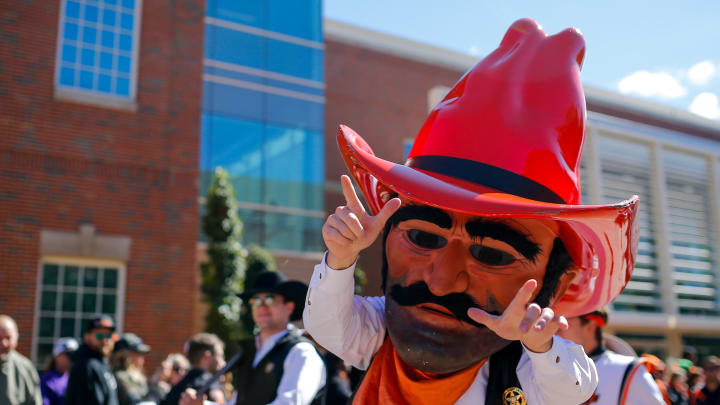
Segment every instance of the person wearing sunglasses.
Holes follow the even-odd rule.
[[[240,295],[252,312],[252,318],[256,325],[255,340],[244,342],[245,353],[236,369],[234,383],[237,394],[237,404],[310,404],[318,397],[325,384],[326,374],[324,363],[311,342],[302,336],[302,331],[290,323],[301,319],[307,287],[303,282],[288,280],[279,272],[265,272],[258,275],[254,283]]]
[[[83,343],[73,356],[73,364],[69,377],[64,405],[118,405],[118,389],[117,382],[110,369],[108,359],[113,350],[117,337],[115,333],[115,324],[112,318],[106,315],[101,315],[92,319],[86,327],[83,337]]]

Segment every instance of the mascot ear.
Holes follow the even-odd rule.
[[[557,287],[550,300],[549,306],[554,308],[554,305],[563,297],[565,293],[572,283],[575,278],[578,274],[578,269],[574,267],[565,272],[561,277]]]

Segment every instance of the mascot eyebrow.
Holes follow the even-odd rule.
[[[504,223],[499,221],[482,219],[468,221],[465,226],[466,230],[471,237],[481,239],[486,237],[507,243],[529,260],[534,262],[541,250],[539,244],[532,241],[527,235]]]
[[[403,205],[396,211],[388,221],[393,226],[394,226],[401,222],[409,220],[419,220],[433,223],[439,227],[445,229],[450,229],[452,225],[452,220],[449,214],[438,208],[425,205]]]
[[[534,261],[541,250],[538,244],[532,241],[528,236],[512,227],[500,221],[479,218],[467,222],[465,226],[466,230],[471,237],[481,239],[486,237],[507,243],[529,260]],[[404,205],[390,218],[389,222],[394,226],[401,222],[409,220],[419,220],[432,223],[443,229],[450,229],[452,225],[452,220],[449,214],[441,209],[425,205]]]

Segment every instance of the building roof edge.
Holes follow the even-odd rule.
[[[457,70],[464,72],[478,62],[479,58],[440,47],[365,28],[339,21],[325,18],[323,22],[324,38],[331,40],[359,46],[380,52],[435,65]]]
[[[327,39],[365,48],[399,57],[457,70],[464,72],[478,62],[479,58],[444,48],[361,27],[336,20],[325,18],[323,22],[324,35]],[[672,107],[606,90],[583,85],[589,110],[607,113],[638,122],[645,122],[645,118],[654,125],[674,129],[687,128],[688,132],[720,139],[720,122],[705,118],[681,109]]]

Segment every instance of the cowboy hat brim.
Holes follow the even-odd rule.
[[[639,200],[637,196],[615,204],[599,205],[573,205],[549,203],[527,199],[489,189],[479,192],[461,187],[458,182],[376,157],[367,143],[349,127],[340,125],[337,140],[341,155],[373,214],[377,214],[384,204],[396,193],[417,203],[451,211],[477,216],[510,217],[554,220],[560,222],[560,235],[579,272],[564,295],[554,306],[556,313],[568,316],[577,316],[588,313],[608,303],[620,294],[630,278],[638,243],[638,225],[635,220]]]

